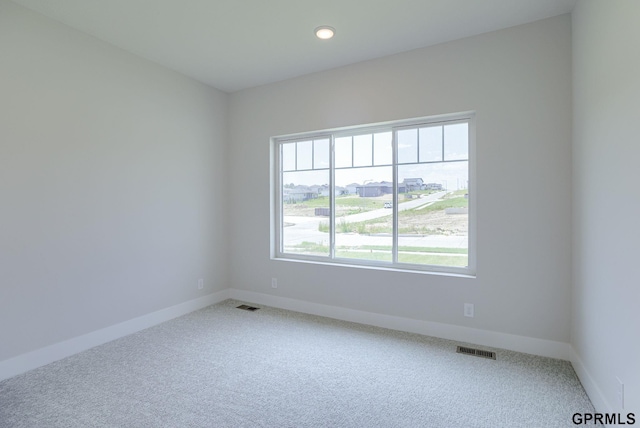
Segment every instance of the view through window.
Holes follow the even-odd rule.
[[[470,198],[470,164],[469,153],[472,118],[467,116],[444,121],[426,121],[322,134],[301,138],[275,140],[278,166],[278,229],[277,256],[294,258],[417,269],[468,273],[470,264],[469,204]]]

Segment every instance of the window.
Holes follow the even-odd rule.
[[[454,116],[430,118],[276,138],[272,139],[274,158],[274,212],[273,257],[278,258],[413,270],[466,274],[474,274],[473,169],[473,114],[461,114]]]

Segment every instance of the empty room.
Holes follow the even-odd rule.
[[[634,128],[640,112],[640,2],[633,0],[434,0],[362,1],[0,0],[0,427],[534,427],[623,426],[640,423],[640,290],[634,266],[640,253],[639,140]]]

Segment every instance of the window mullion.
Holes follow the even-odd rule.
[[[398,193],[399,189],[398,176],[397,153],[397,130],[393,130],[392,135],[392,166],[393,184],[392,188],[394,189],[392,197],[393,218],[392,221],[392,264],[398,264]]]
[[[335,256],[335,139],[334,135],[331,135],[330,140],[330,147],[329,166],[330,170],[329,179],[329,191],[330,213],[330,225],[329,229],[330,235],[330,244],[329,242],[330,252],[329,257],[334,260]]]
[[[355,165],[354,161],[355,159],[355,154],[354,141],[354,137],[352,136],[350,137],[351,141],[351,149],[352,153],[351,158],[351,167],[354,167]]]
[[[444,161],[445,147],[445,139],[444,130],[444,126],[441,126],[442,131],[441,132],[441,137],[442,141],[441,146],[441,161],[445,162]]]
[[[277,203],[279,215],[278,218],[278,223],[276,228],[278,243],[277,253],[280,254],[284,252],[284,247],[283,242],[284,240],[282,231],[284,226],[284,222],[283,191],[283,177],[284,173],[283,168],[283,144],[278,144],[277,148],[277,152],[278,176],[278,180],[276,184],[278,191],[278,198]]]
[[[418,128],[416,128],[416,140],[417,142],[416,147],[417,151],[416,162],[419,163],[420,163],[420,129]]]
[[[374,137],[374,133],[372,133],[371,136],[371,166],[375,166],[375,147],[374,142],[375,138]]]

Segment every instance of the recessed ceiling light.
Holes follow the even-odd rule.
[[[329,39],[333,37],[335,33],[335,29],[329,26],[320,26],[315,29],[315,33],[318,38],[324,40]]]

